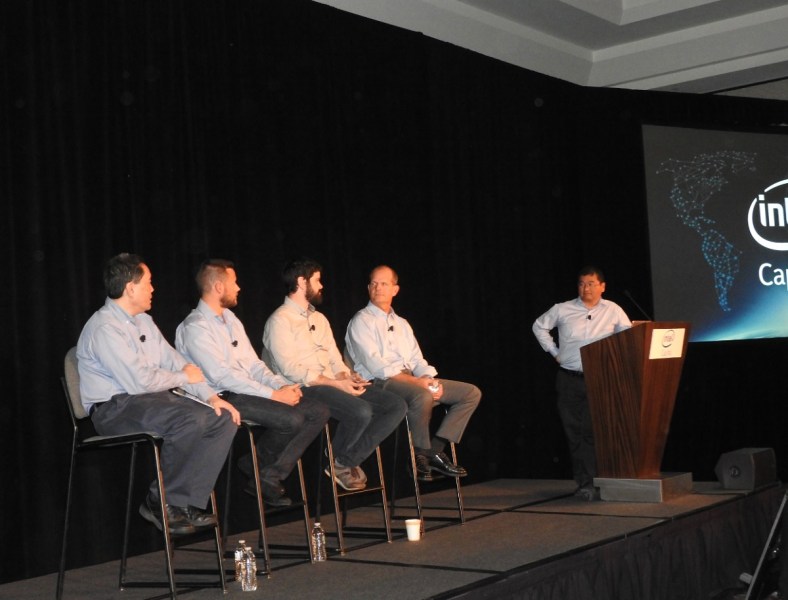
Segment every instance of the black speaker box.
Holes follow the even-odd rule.
[[[718,460],[714,471],[724,489],[751,490],[776,482],[776,461],[775,454],[772,448],[743,448],[738,450],[722,454]]]

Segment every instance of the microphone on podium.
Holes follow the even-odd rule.
[[[627,289],[623,289],[623,293],[632,303],[645,318],[649,321],[653,321],[653,318],[644,310]]]

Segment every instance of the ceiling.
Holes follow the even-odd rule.
[[[788,2],[773,0],[314,0],[340,9],[430,36],[527,69],[586,86],[675,91],[690,93],[721,93],[761,98],[788,99]]]

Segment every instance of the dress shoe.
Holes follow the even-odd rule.
[[[185,507],[172,507],[179,509],[185,517],[188,522],[198,529],[217,526],[217,518],[215,514],[207,512],[203,510],[190,505]]]
[[[263,499],[264,504],[270,507],[284,507],[292,505],[292,500],[286,495],[286,491],[279,481],[275,482],[261,477],[260,482]],[[256,498],[257,494],[256,484],[254,478],[250,478],[243,491]]]
[[[467,471],[462,467],[451,462],[445,453],[441,452],[428,457],[428,462],[431,470],[436,471],[450,477],[463,477],[467,475]]]
[[[168,505],[167,508],[168,524],[168,528],[171,535],[186,535],[196,532],[195,526],[187,520],[186,516],[180,508]],[[161,510],[159,500],[149,494],[138,509],[141,516],[154,525],[161,531],[163,531]]]
[[[415,456],[416,466],[416,475],[418,480],[424,482],[431,482],[435,479],[429,464],[429,459],[426,455],[418,454]]]

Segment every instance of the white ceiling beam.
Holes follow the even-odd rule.
[[[788,26],[788,5],[705,25],[672,32],[631,43],[608,47],[593,53],[587,85],[649,89],[718,75],[728,72],[738,72],[776,62],[783,62],[788,51],[788,37],[784,34]]]
[[[718,1],[719,0],[560,0],[575,8],[618,25],[622,25],[673,13]]]
[[[581,85],[638,89],[681,89],[681,85],[703,78],[709,83],[737,73],[745,74],[754,69],[788,62],[788,5],[784,4],[778,7],[594,50],[457,0],[313,0],[320,3],[432,37],[520,67]],[[560,0],[566,4],[581,5],[588,11],[592,4],[602,10],[620,10],[631,15],[642,14],[636,11],[660,11],[664,14],[707,3],[711,0]],[[788,75],[785,66],[780,65],[782,76]]]
[[[587,80],[592,57],[590,50],[529,27],[462,3],[451,0],[313,0],[320,3],[409,30],[483,54],[526,69],[543,73],[577,83]]]

